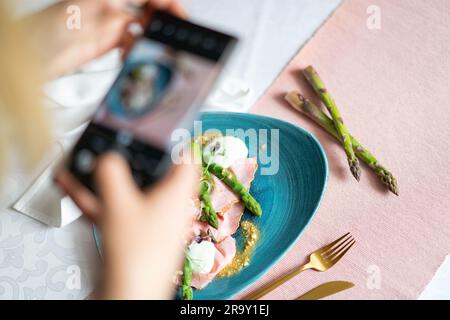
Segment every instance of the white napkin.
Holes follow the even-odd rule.
[[[218,85],[208,98],[205,104],[206,109],[217,109],[226,111],[245,112],[251,107],[251,100],[253,96],[253,91],[248,84],[238,78],[226,77],[221,80]]]
[[[55,168],[58,167],[63,155],[63,149],[60,145],[58,152],[52,154],[53,158],[44,170],[34,181],[20,198],[12,206],[13,209],[29,216],[53,227],[61,227],[77,219],[81,215],[80,211],[67,195],[65,197],[53,182],[53,176]]]
[[[56,227],[63,227],[80,217],[81,213],[71,199],[61,193],[53,181],[54,172],[64,157],[84,130],[90,118],[108,89],[111,85],[120,69],[120,55],[118,50],[114,50],[100,58],[86,65],[74,74],[64,76],[46,85],[45,92],[48,98],[46,104],[53,118],[54,130],[56,137],[55,147],[48,156],[48,160],[20,198],[13,203],[12,208],[17,211],[49,225]]]

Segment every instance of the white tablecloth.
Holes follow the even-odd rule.
[[[227,68],[223,79],[246,85],[251,89],[251,95],[246,102],[243,109],[251,105],[265,90],[290,59],[313,34],[340,2],[340,0],[319,1],[315,0],[182,0],[195,21],[237,35],[241,41],[236,53]],[[83,218],[61,229],[51,228],[9,209],[2,202],[0,216],[0,299],[82,299],[91,292],[100,271],[100,262],[92,236],[91,227]],[[421,297],[426,298],[450,298],[450,289],[444,285],[450,283],[450,258],[448,258]],[[21,172],[14,172],[5,184],[7,192],[4,198],[14,198],[20,185],[29,178]],[[32,2],[24,0],[14,2],[21,12],[28,11],[53,0],[37,0]],[[96,97],[89,97],[79,96],[80,101],[76,101],[76,96],[69,103],[72,107],[81,102],[96,101]],[[66,97],[54,97],[58,100],[68,102]],[[92,108],[87,107],[84,112],[90,112]],[[115,76],[112,70],[109,77]]]

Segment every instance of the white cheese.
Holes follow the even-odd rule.
[[[203,150],[203,158],[206,163],[215,163],[219,165],[224,168],[229,168],[235,161],[239,159],[243,159],[247,158],[248,154],[248,150],[244,142],[236,137],[228,136],[223,136],[215,138],[206,145]]]
[[[201,273],[205,274],[210,272],[214,265],[214,260],[216,249],[213,243],[209,241],[202,241],[198,243],[194,240],[188,248],[187,254],[191,261],[192,269],[194,273]]]

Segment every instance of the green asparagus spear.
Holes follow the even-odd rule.
[[[185,300],[192,300],[193,298],[193,290],[191,286],[192,278],[192,268],[190,259],[187,256],[184,261],[183,270],[183,276],[181,289],[182,291],[182,299]]]
[[[202,210],[201,221],[210,223],[209,224],[213,227],[217,229],[218,227],[218,221],[217,214],[214,209],[209,194],[210,185],[212,184],[212,181],[208,171],[206,168],[202,168],[202,177],[200,183],[199,197],[202,204]],[[201,148],[200,144],[196,139],[192,143],[191,147],[194,159],[194,163],[202,162]]]
[[[198,140],[194,140],[191,144],[191,147],[193,159],[192,159],[194,164],[201,164],[202,162],[202,155],[201,146],[199,142],[196,141]]]
[[[213,207],[211,199],[209,194],[212,181],[210,174],[206,168],[202,168],[202,178],[200,182],[200,192],[199,196],[202,204],[202,214],[200,220],[204,222],[208,222],[213,228],[218,229],[218,219],[217,214]]]
[[[315,105],[310,101],[297,92],[290,92],[285,97],[286,101],[288,101],[293,108],[304,113],[323,128],[330,134],[340,141],[342,141],[331,119]],[[396,178],[385,168],[379,163],[375,156],[362,146],[351,134],[350,137],[354,151],[358,157],[368,165],[379,177],[382,183],[386,185],[392,193],[398,196],[399,194],[399,190]]]
[[[351,140],[349,136],[350,135],[346,127],[343,122],[343,119],[337,106],[334,100],[327,90],[323,82],[313,67],[310,66],[303,70],[303,72],[305,77],[327,108],[330,114],[337,132],[341,138],[339,140],[343,146],[346,153],[351,173],[358,182],[360,179],[361,171],[358,160],[353,149]]]
[[[207,166],[208,170],[217,177],[230,187],[241,199],[247,209],[253,214],[257,216],[261,216],[262,212],[261,206],[251,195],[230,170],[224,168],[214,163],[209,163]]]

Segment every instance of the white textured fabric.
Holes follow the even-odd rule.
[[[98,257],[91,233],[90,225],[81,219],[62,229],[50,228],[8,208],[9,204],[17,200],[24,185],[29,184],[30,178],[24,172],[11,172],[3,183],[6,188],[0,191],[1,206],[0,219],[0,299],[82,299],[90,292],[97,276]],[[236,54],[228,66],[222,81],[231,83],[231,87],[240,87],[242,91],[237,103],[231,98],[231,109],[247,109],[264,91],[289,60],[312,35],[340,1],[336,0],[325,1],[309,0],[213,0],[182,0],[193,19],[207,25],[231,32],[239,37],[241,41]],[[55,101],[50,105],[55,111],[55,119],[59,126],[55,129],[60,135],[81,123],[94,109],[96,99],[100,99],[108,85],[97,86],[96,81],[85,91],[80,89],[84,82],[97,77],[92,74],[88,76],[78,75],[58,80],[49,85],[47,92]],[[450,258],[448,257],[422,295],[422,299],[437,298],[450,299],[450,293],[447,285],[450,280]],[[17,14],[23,14],[44,6],[56,0],[4,0],[16,7]],[[89,66],[92,71],[106,67],[112,75],[106,75],[103,79],[114,79],[114,60],[110,57],[110,64]],[[222,95],[217,88],[208,101],[208,106],[222,104],[227,95]],[[78,271],[81,278],[81,287],[67,285],[71,275],[77,275]],[[219,108],[230,108],[229,100],[226,105]],[[87,95],[87,91],[95,94]]]

